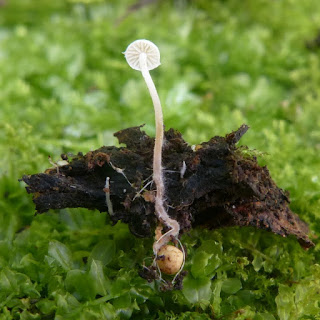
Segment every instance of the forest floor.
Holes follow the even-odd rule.
[[[320,313],[320,252],[320,161],[320,49],[319,44],[320,2],[292,0],[275,1],[257,0],[235,1],[141,1],[136,7],[134,1],[66,0],[49,0],[4,1],[0,8],[0,266],[0,319],[234,319],[275,320],[316,319]],[[161,52],[161,66],[152,72],[163,106],[165,126],[179,131],[190,145],[199,144],[216,136],[224,136],[246,123],[250,128],[238,144],[248,146],[247,155],[256,157],[260,166],[266,165],[277,186],[290,193],[290,209],[310,226],[309,236],[316,246],[304,250],[295,237],[284,237],[252,227],[233,227],[210,230],[195,227],[180,238],[188,253],[182,290],[160,291],[158,282],[149,283],[138,275],[141,266],[152,262],[152,238],[143,239],[133,236],[126,224],[119,222],[113,226],[107,214],[97,210],[75,209],[50,210],[46,213],[35,215],[35,206],[20,177],[43,172],[51,165],[48,156],[55,162],[60,160],[60,154],[84,154],[104,146],[120,146],[113,134],[119,130],[143,124],[148,135],[154,136],[154,117],[151,101],[140,74],[129,67],[122,54],[129,43],[140,38],[149,39],[158,45]]]

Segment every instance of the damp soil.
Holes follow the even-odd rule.
[[[193,147],[187,144],[178,131],[171,129],[165,132],[165,141],[163,149],[163,161],[166,190],[166,204],[169,215],[178,221],[181,227],[180,235],[198,225],[211,229],[233,226],[251,226],[273,232],[284,237],[294,235],[305,249],[314,245],[308,237],[308,225],[289,209],[289,193],[278,187],[272,179],[266,166],[260,166],[254,156],[248,156],[248,152],[243,152],[244,148],[236,146],[241,137],[248,131],[248,125],[242,125],[239,129],[223,137],[216,136],[208,141]],[[48,169],[43,173],[22,176],[22,180],[27,184],[27,192],[32,193],[37,213],[42,213],[52,209],[75,208],[79,207],[98,210],[103,212],[108,210],[106,203],[106,192],[110,192],[110,198],[113,208],[111,218],[114,223],[120,220],[128,224],[132,233],[138,237],[153,237],[158,222],[154,210],[155,186],[152,182],[152,165],[154,138],[149,137],[140,127],[127,128],[114,134],[125,147],[105,146],[84,155],[81,153],[69,159],[63,154],[61,158],[69,163],[57,168]],[[106,177],[109,177],[109,190],[105,189]]]

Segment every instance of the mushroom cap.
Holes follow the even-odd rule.
[[[141,53],[145,53],[147,60],[147,65],[148,71],[157,68],[160,64],[160,52],[158,48],[155,44],[148,40],[141,39],[133,42],[129,45],[124,53],[126,59],[130,67],[136,70],[141,71],[139,59]]]

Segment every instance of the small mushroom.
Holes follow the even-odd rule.
[[[158,218],[171,228],[170,230],[154,243],[153,249],[156,256],[161,247],[170,241],[171,237],[175,237],[179,234],[180,226],[176,220],[170,218],[164,206],[164,200],[165,190],[162,163],[162,150],[164,135],[163,115],[160,100],[155,86],[149,72],[160,65],[160,53],[158,47],[153,43],[147,40],[136,40],[129,45],[124,53],[126,59],[128,63],[132,68],[141,72],[145,81],[152,99],[154,107],[155,115],[156,132],[153,161],[153,179],[156,185],[155,210]]]

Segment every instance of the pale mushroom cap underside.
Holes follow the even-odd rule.
[[[160,64],[160,52],[157,46],[153,43],[151,41],[142,39],[143,40],[137,40],[133,42],[129,45],[124,53],[126,59],[130,67],[136,70],[141,71],[140,62],[139,58],[141,53],[145,53],[147,60],[147,65],[148,71],[157,68]]]

